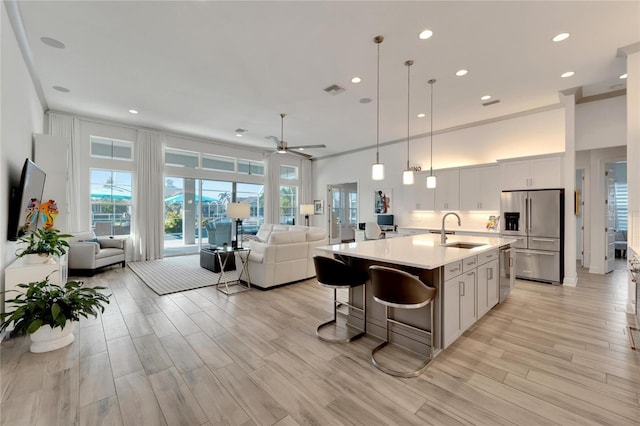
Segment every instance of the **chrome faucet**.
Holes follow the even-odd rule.
[[[452,215],[456,216],[458,220],[458,226],[461,226],[461,220],[458,214],[453,212],[449,212],[444,215],[442,219],[441,238],[441,245],[445,245],[446,243],[447,238],[445,232],[445,220],[447,216]]]

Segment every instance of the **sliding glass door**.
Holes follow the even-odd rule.
[[[258,228],[264,221],[264,204],[263,185],[174,177],[166,177],[165,182],[164,196],[165,224],[165,246],[164,255],[168,256],[197,253],[202,246],[231,244],[235,227],[231,220],[227,218],[227,204],[234,201],[248,203],[251,207],[251,217],[244,220],[240,230],[244,235],[257,233]]]

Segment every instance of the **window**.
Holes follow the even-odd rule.
[[[280,166],[280,179],[287,180],[297,180],[298,178],[298,168],[293,166],[286,166],[282,165],[284,166]]]
[[[615,226],[617,231],[628,230],[628,190],[626,182],[615,182],[616,208],[616,214]]]
[[[244,160],[238,159],[238,173],[253,175],[264,176],[264,163],[255,161],[248,160]]]
[[[235,158],[208,155],[202,154],[202,168],[204,169],[222,171],[231,172],[235,172]]]
[[[102,170],[92,169],[90,173],[91,203],[91,225],[96,231],[106,229],[110,230],[105,234],[114,235],[130,235],[130,223],[132,199],[132,174],[128,172],[108,170]]]
[[[132,160],[133,156],[132,143],[128,141],[117,140],[94,136],[90,136],[91,157],[124,160]]]
[[[297,213],[297,192],[298,188],[295,186],[280,186],[280,224],[294,224]]]
[[[188,168],[197,169],[199,164],[199,154],[194,152],[165,149],[165,165],[179,167],[184,167]]]

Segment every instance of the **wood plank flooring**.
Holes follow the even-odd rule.
[[[326,344],[315,337],[315,326],[331,316],[331,292],[311,280],[266,292],[252,291],[227,297],[211,287],[157,297],[127,269],[113,268],[85,280],[88,284],[107,286],[113,295],[104,315],[80,322],[73,345],[47,354],[28,353],[28,338],[7,339],[0,347],[0,423],[7,426],[26,425],[343,425],[373,424],[432,425],[623,425],[640,424],[640,354],[630,349],[627,327],[637,320],[624,312],[627,287],[625,264],[621,260],[613,273],[603,276],[580,270],[577,288],[518,281],[510,299],[490,311],[447,350],[417,379],[397,379],[384,374],[372,367],[368,355],[378,341],[370,336],[348,344]]]

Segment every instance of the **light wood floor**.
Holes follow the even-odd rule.
[[[207,425],[240,424],[251,425],[426,424],[545,425],[640,424],[640,356],[630,349],[626,326],[635,318],[625,314],[626,278],[623,261],[615,272],[604,277],[580,272],[577,289],[519,281],[507,303],[497,306],[437,358],[422,376],[412,379],[395,379],[371,367],[368,353],[378,342],[369,336],[349,344],[328,344],[315,339],[315,325],[330,316],[330,293],[312,280],[266,292],[254,291],[226,297],[210,287],[159,298],[127,269],[112,268],[85,281],[109,287],[114,296],[103,317],[82,321],[72,346],[46,354],[29,354],[27,338],[12,339],[1,344],[1,425]]]

